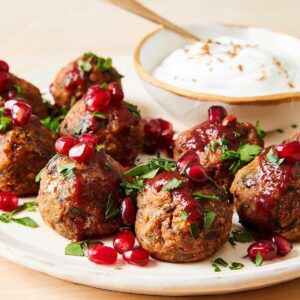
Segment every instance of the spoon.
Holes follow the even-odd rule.
[[[191,42],[195,43],[195,42],[199,41],[199,38],[182,28],[176,25],[164,18],[154,12],[141,4],[138,1],[134,0],[103,0],[117,6],[130,12],[145,18],[160,25],[162,25],[166,28],[182,36]]]

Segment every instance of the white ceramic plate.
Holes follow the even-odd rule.
[[[104,266],[93,264],[84,257],[73,257],[64,255],[64,248],[69,242],[44,225],[38,212],[25,212],[19,215],[30,216],[39,224],[39,228],[33,229],[16,224],[8,224],[0,223],[0,254],[6,258],[24,266],[65,280],[100,288],[118,291],[158,295],[192,295],[226,293],[262,287],[290,280],[300,276],[300,244],[294,244],[294,250],[287,257],[267,263],[260,267],[256,267],[250,260],[244,257],[248,244],[239,244],[233,247],[228,243],[217,253],[209,259],[200,263],[178,264],[166,263],[152,260],[147,267],[138,267],[124,264],[120,258],[115,266]],[[122,73],[126,75],[124,82],[125,91],[128,99],[140,106],[143,114],[165,118],[173,122],[177,130],[185,129],[183,120],[176,120],[149,98],[134,72],[131,57],[116,57],[114,63]],[[50,68],[32,72],[23,76],[36,84],[44,91],[48,91],[48,86],[58,68]],[[228,262],[241,262],[246,266],[242,269],[233,271],[227,268],[218,273],[214,272],[210,262],[220,256]],[[286,128],[286,134],[274,133],[268,136],[268,142],[280,142],[287,134],[291,133],[292,128]],[[240,227],[235,217],[234,228]],[[104,239],[105,244],[111,244],[111,239]]]

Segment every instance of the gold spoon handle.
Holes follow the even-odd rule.
[[[160,25],[162,25],[166,28],[184,37],[190,41],[195,42],[199,41],[199,38],[180,27],[167,20],[146,7],[139,3],[138,1],[134,0],[103,0],[105,1],[115,5],[128,11],[135,14],[145,18]]]

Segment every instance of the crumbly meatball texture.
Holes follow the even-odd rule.
[[[22,196],[37,194],[39,186],[35,181],[35,177],[53,155],[55,151],[54,148],[54,139],[50,132],[44,127],[40,123],[39,119],[33,115],[26,126],[22,127],[16,126],[4,133],[0,133],[0,190],[13,193]]]
[[[11,96],[8,93],[0,94],[0,106],[3,106],[4,102],[8,100],[12,99],[16,97],[19,97],[25,100],[32,108],[32,113],[41,118],[43,118],[47,116],[48,112],[47,107],[43,102],[42,96],[39,89],[37,87],[23,79],[19,78],[16,76],[10,73],[11,77],[15,84],[15,88],[19,90],[18,91],[17,95]]]
[[[163,261],[183,263],[203,260],[217,251],[228,239],[232,224],[232,211],[228,203],[228,199],[223,189],[210,181],[203,185],[199,184],[193,184],[177,172],[168,173],[163,171],[153,179],[148,180],[144,187],[144,191],[138,196],[137,203],[138,207],[137,216],[135,227],[136,232],[136,236],[141,246],[149,252],[154,257]],[[163,186],[173,178],[185,181],[179,188],[168,191],[162,189]],[[196,200],[192,193],[199,192],[203,194],[216,196],[218,200],[206,200],[204,199]],[[191,233],[191,227],[200,235],[198,237]]]
[[[120,175],[123,171],[122,167],[109,156],[102,152],[98,152],[86,163],[80,164],[67,157],[58,155],[54,156],[43,171],[41,175],[41,185],[37,200],[38,200],[40,212],[44,221],[57,232],[66,238],[73,240],[82,240],[86,238],[98,237],[110,234],[116,231],[121,225],[121,219],[118,212],[120,195],[119,194]],[[71,168],[73,175],[65,176],[61,170],[67,167]]]
[[[266,155],[271,148],[267,148],[254,160],[248,165],[243,168],[237,173],[232,185],[231,190],[234,197],[234,202],[240,221],[244,226],[257,232],[262,236],[270,234],[280,234],[291,241],[300,241],[300,179],[298,175],[300,170],[298,164],[292,164],[285,161],[280,165],[271,163],[267,160]]]
[[[188,130],[180,133],[175,141],[174,158],[177,159],[185,152],[189,150],[193,150],[199,155],[200,161],[207,173],[219,186],[224,186],[228,191],[234,178],[234,174],[229,169],[232,163],[231,161],[222,161],[222,155],[225,150],[232,150],[236,151],[242,144],[255,144],[261,146],[265,145],[264,144],[263,140],[257,135],[255,127],[249,123],[242,123],[235,121],[224,127],[221,123],[209,124],[207,121]]]
[[[111,60],[108,65],[108,61],[91,53],[87,53],[73,61],[63,68],[60,71],[55,78],[50,88],[50,92],[52,93],[55,103],[59,107],[69,107],[72,101],[72,97],[76,101],[82,98],[82,97],[87,91],[89,87],[96,84],[100,85],[104,83],[117,82],[121,85],[121,76],[113,66],[111,66]]]
[[[123,102],[118,106],[110,106],[104,113],[107,119],[100,119],[96,117],[90,112],[86,110],[85,103],[83,99],[76,103],[68,113],[61,125],[61,129],[60,134],[63,136],[76,136],[87,132],[94,133],[98,138],[98,143],[104,145],[107,153],[111,155],[115,159],[124,165],[128,165],[132,164],[137,156],[142,150],[144,135],[144,127],[143,122],[138,114],[129,109],[129,103]]]

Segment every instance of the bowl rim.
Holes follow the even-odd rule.
[[[203,101],[208,102],[221,102],[229,104],[242,104],[249,105],[247,104],[263,105],[276,104],[300,100],[300,92],[269,94],[258,96],[246,96],[241,97],[235,96],[226,96],[214,94],[206,93],[195,92],[185,89],[178,88],[159,80],[155,78],[149,73],[144,70],[141,63],[140,58],[141,51],[145,43],[152,37],[158,33],[163,30],[168,30],[162,25],[144,36],[137,45],[134,52],[134,64],[136,71],[141,78],[148,83],[154,86],[167,91],[177,96],[183,97],[189,100]],[[259,29],[268,30],[274,33],[287,36],[296,39],[300,42],[300,38],[296,37],[292,35],[269,29],[265,28],[252,26],[232,24],[216,23],[218,25],[229,27],[252,28]]]

